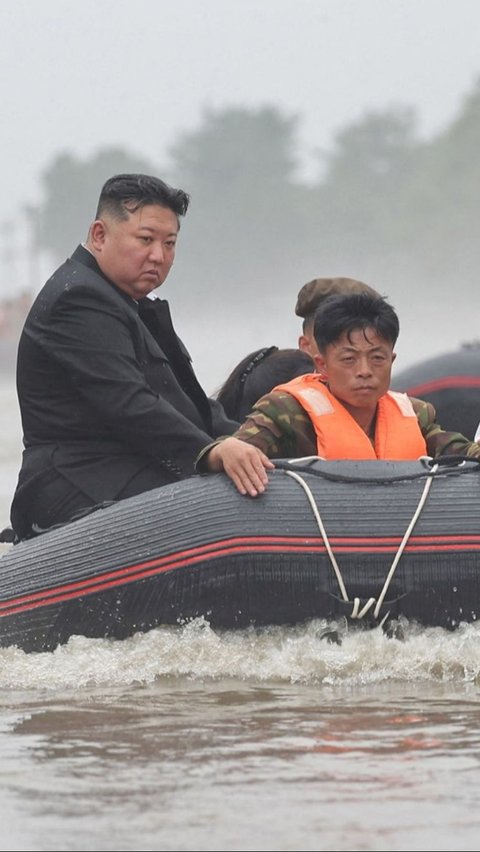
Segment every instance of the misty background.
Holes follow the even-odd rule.
[[[176,328],[192,355],[196,371],[207,392],[213,393],[238,361],[251,350],[264,345],[296,346],[302,321],[293,313],[298,290],[306,281],[319,276],[360,277],[388,297],[399,313],[401,324],[396,370],[479,338],[480,196],[480,4],[475,0],[202,0],[136,0],[135,5],[116,0],[41,0],[0,0],[0,41],[3,169],[0,199],[0,348],[4,369],[13,377],[14,350],[26,309],[48,276],[86,236],[103,181],[118,171],[143,171],[155,174],[191,193],[191,207],[182,224],[175,265],[159,294],[170,302]]]

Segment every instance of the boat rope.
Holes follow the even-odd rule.
[[[362,607],[360,598],[356,597],[351,601],[348,595],[341,571],[331,546],[319,511],[310,487],[298,473],[290,470],[285,470],[286,474],[297,481],[305,492],[311,507],[321,534],[341,592],[344,602],[352,604],[351,619],[361,619],[374,607],[373,613],[375,618],[378,619],[381,608],[401,557],[414,527],[420,515],[426,501],[433,479],[439,468],[439,464],[434,464],[425,482],[419,502],[405,533],[388,573],[378,599],[371,596]]]
[[[283,471],[290,470],[294,467],[297,471],[310,474],[317,477],[332,481],[346,483],[384,483],[412,481],[425,478],[426,470],[430,472],[434,463],[440,467],[444,476],[452,476],[467,475],[472,473],[477,474],[480,468],[480,458],[460,455],[444,455],[434,461],[430,456],[421,456],[417,461],[423,465],[423,469],[408,473],[404,472],[397,474],[388,473],[383,476],[374,476],[370,474],[360,475],[357,470],[351,474],[340,473],[334,468],[328,468],[318,467],[318,462],[325,462],[324,458],[317,456],[312,456],[296,459],[275,459],[275,468]],[[336,462],[326,462],[332,465]]]

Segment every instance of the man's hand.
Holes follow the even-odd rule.
[[[260,493],[263,493],[268,482],[267,470],[273,469],[274,465],[262,451],[252,445],[233,437],[228,437],[215,445],[209,453],[206,460],[206,466],[209,471],[214,472],[224,471],[230,477],[241,494],[248,494],[253,497]]]

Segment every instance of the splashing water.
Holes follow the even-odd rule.
[[[333,626],[320,619],[298,627],[276,627],[217,632],[202,618],[178,627],[164,627],[120,641],[73,636],[67,644],[49,653],[26,653],[17,648],[0,649],[0,686],[4,688],[51,689],[148,683],[165,676],[218,679],[227,677],[261,682],[272,681],[312,684],[376,684],[390,681],[417,682],[480,682],[480,625],[464,624],[453,632],[402,623],[403,640],[388,638],[381,629],[344,631],[340,644],[331,644],[321,637]]]

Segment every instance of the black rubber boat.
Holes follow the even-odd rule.
[[[473,441],[480,418],[480,341],[464,345],[459,349],[420,362],[394,375],[391,387],[395,390],[405,392],[410,396],[425,399],[433,404],[437,413],[437,420],[446,431],[458,431]]]
[[[16,645],[27,651],[50,651],[73,636],[124,638],[163,625],[179,624],[203,615],[215,629],[298,624],[315,617],[331,620],[342,618],[371,626],[403,617],[427,625],[452,628],[480,617],[480,463],[451,457],[437,467],[428,459],[411,462],[327,462],[316,459],[277,462],[265,494],[255,498],[242,497],[224,474],[196,477],[122,501],[30,540],[14,545],[0,559],[0,646]]]

